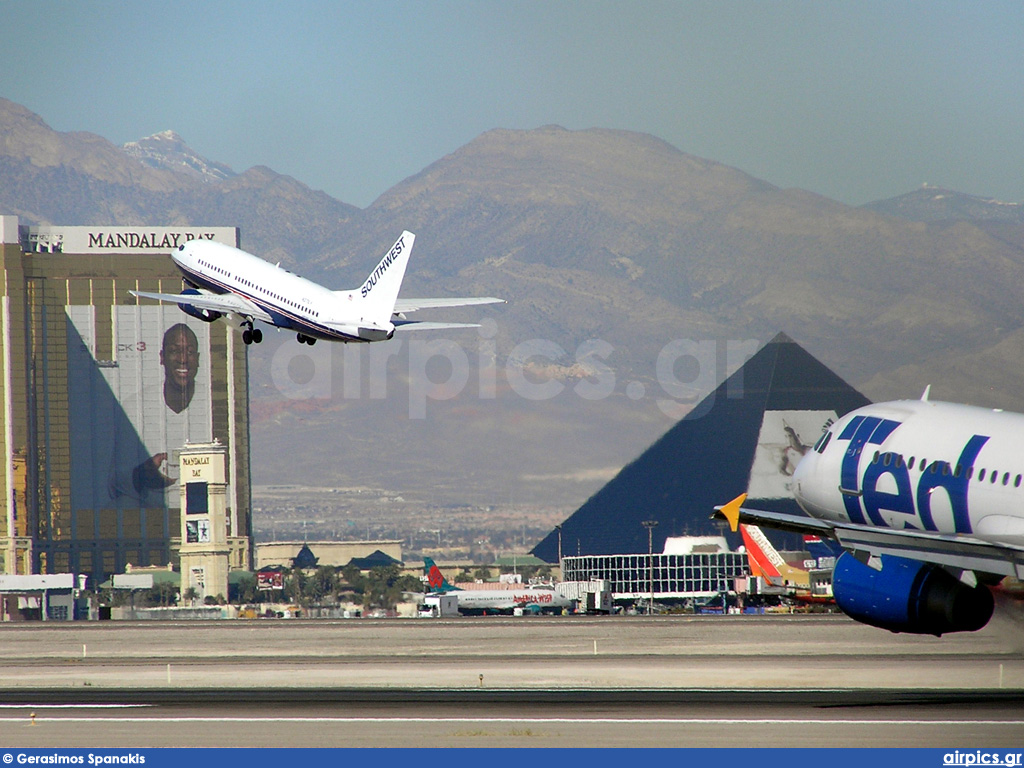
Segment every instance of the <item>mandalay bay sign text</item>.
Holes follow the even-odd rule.
[[[238,247],[238,230],[234,227],[156,227],[137,226],[133,227],[77,226],[32,226],[19,228],[23,249],[27,252],[79,254],[151,253],[156,254],[168,254],[184,243],[199,239],[215,241]]]

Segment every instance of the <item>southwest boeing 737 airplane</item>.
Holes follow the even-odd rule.
[[[928,400],[928,390],[920,400],[878,403],[855,410],[829,426],[797,466],[793,479],[794,497],[809,517],[745,508],[745,494],[717,510],[734,529],[742,522],[836,539],[845,551],[836,561],[831,589],[838,606],[855,620],[894,631],[933,634],[978,630],[988,623],[995,605],[990,588],[1006,577],[1024,578],[1024,414]]]
[[[406,230],[358,289],[343,291],[333,291],[234,247],[206,240],[194,240],[179,246],[172,254],[173,261],[183,274],[187,287],[180,295],[131,291],[137,297],[177,303],[184,312],[209,323],[228,314],[242,318],[244,344],[260,343],[263,331],[253,326],[255,320],[296,331],[298,342],[312,345],[319,339],[346,342],[372,342],[390,339],[397,329],[429,330],[478,327],[474,324],[408,321],[405,314],[418,309],[504,303],[498,298],[455,298],[399,299],[398,295],[416,236]]]

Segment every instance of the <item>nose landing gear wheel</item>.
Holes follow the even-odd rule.
[[[243,331],[242,335],[242,339],[245,345],[250,345],[253,341],[253,332],[247,328]]]

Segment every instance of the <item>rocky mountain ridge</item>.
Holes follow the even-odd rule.
[[[151,167],[162,168],[187,174],[204,181],[213,182],[223,181],[237,175],[234,171],[224,164],[212,162],[193,151],[176,132],[168,130],[123,145],[122,149],[130,156]]]
[[[931,382],[934,397],[1024,410],[1020,387],[1024,316],[1019,295],[1024,276],[1024,226],[1013,220],[909,220],[873,206],[854,208],[802,190],[783,189],[727,166],[686,154],[654,137],[620,130],[492,130],[395,186],[362,211],[261,166],[235,175],[170,136],[138,142],[144,159],[91,134],[56,133],[30,111],[0,98],[0,209],[31,223],[191,224],[240,226],[243,247],[338,288],[357,286],[403,228],[418,233],[404,295],[498,295],[509,304],[444,314],[454,320],[488,320],[486,328],[450,337],[466,358],[466,385],[452,378],[459,356],[420,359],[433,337],[406,338],[384,345],[394,356],[370,349],[317,349],[317,359],[296,358],[294,339],[278,333],[251,351],[254,473],[257,483],[386,484],[402,489],[431,487],[440,498],[581,504],[613,467],[626,463],[777,331],[784,331],[872,399],[916,396]],[[301,376],[303,365],[323,366],[331,385],[314,397],[291,398],[280,381]],[[387,373],[387,397],[372,394],[375,366]],[[555,398],[532,397],[546,381],[561,387]],[[425,401],[422,418],[411,414],[417,396]]]
[[[966,194],[940,187],[925,184],[921,188],[896,197],[865,204],[864,208],[886,215],[913,221],[930,222],[970,221],[978,224],[997,222],[1019,224],[1024,222],[1024,205]]]

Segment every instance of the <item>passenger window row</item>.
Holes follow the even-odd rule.
[[[319,317],[319,312],[310,310],[303,304],[285,298],[277,294],[270,292],[265,292],[267,296],[297,309],[306,309],[313,317]],[[199,260],[202,265],[218,273],[234,279],[234,275],[223,269],[203,260]],[[255,289],[256,285],[251,281],[241,278],[237,278],[237,281],[244,286]]]
[[[918,462],[916,457],[912,457],[905,463],[908,469],[913,470],[916,464],[919,471],[934,474],[940,472],[945,476],[952,475],[958,478],[965,475],[968,480],[974,479],[976,472],[978,482],[988,482],[993,485],[998,483],[1004,486],[1009,486],[1011,477],[1013,477],[1013,488],[1019,488],[1024,478],[1022,474],[1011,475],[1009,471],[991,470],[984,468],[976,470],[974,466],[964,467],[958,463],[954,468],[947,462],[935,461],[929,465],[926,458],[922,458]],[[880,461],[884,466],[893,465],[898,468],[902,467],[904,460],[902,455],[890,453],[881,454],[878,450],[873,454],[872,463],[877,465]]]

